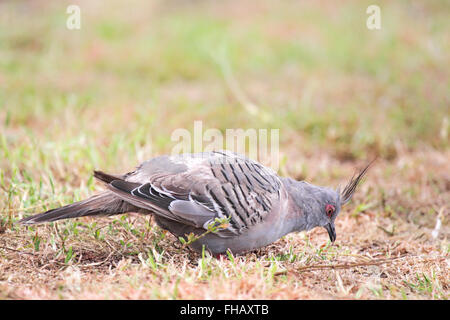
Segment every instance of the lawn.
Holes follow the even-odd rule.
[[[381,10],[381,30],[369,30],[366,26],[368,1],[193,1],[4,1],[0,2],[0,299],[449,299],[449,263],[450,161],[449,136],[450,106],[450,3],[446,1],[376,1]],[[85,218],[29,227],[15,223],[23,217],[80,200],[105,188],[92,177],[94,168],[118,174],[133,170],[139,163],[154,156],[170,153],[176,143],[171,138],[175,129],[193,130],[195,121],[202,120],[203,129],[279,129],[278,174],[334,188],[345,184],[355,171],[373,158],[378,157],[350,204],[344,208],[336,221],[337,241],[332,245],[324,228],[288,235],[271,245],[248,254],[217,260],[207,253],[197,254],[184,247],[177,238],[156,226],[151,217],[134,214],[99,218]],[[67,7],[73,3],[80,7],[81,29],[67,29]],[[267,159],[258,159],[269,166]]]

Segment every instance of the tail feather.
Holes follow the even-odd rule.
[[[110,192],[106,192],[92,196],[91,198],[45,212],[27,217],[18,222],[22,224],[29,225],[54,221],[62,219],[74,218],[86,216],[109,215],[119,214],[139,210],[138,208],[122,200]]]
[[[109,174],[106,173],[101,171],[95,170],[94,173],[94,177],[108,184],[115,180],[122,180],[123,178],[123,176],[121,176]]]

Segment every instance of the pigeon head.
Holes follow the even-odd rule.
[[[355,192],[358,185],[364,176],[375,159],[364,168],[357,174],[354,174],[341,193],[339,188],[335,191],[327,189],[323,193],[321,204],[323,212],[318,214],[321,215],[320,222],[320,226],[324,227],[327,231],[329,235],[331,242],[334,242],[336,238],[336,234],[334,222],[340,211],[342,206],[348,203],[351,199]]]
[[[324,227],[327,231],[331,242],[336,241],[335,221],[340,212],[342,207],[350,201],[356,190],[358,185],[368,170],[373,161],[358,173],[353,176],[341,192],[339,188],[336,190],[326,187],[316,186],[303,181],[299,181],[295,183],[293,188],[290,189],[295,202],[304,214],[303,216],[305,220],[301,220],[297,225],[296,230],[309,230],[315,227]]]
[[[316,193],[316,202],[314,207],[313,205],[313,211],[309,212],[311,220],[315,221],[316,226],[324,227],[327,231],[331,242],[334,242],[336,239],[336,234],[334,222],[338,215],[341,209],[341,198],[339,190],[335,191],[331,189],[323,187],[317,187],[320,191]]]

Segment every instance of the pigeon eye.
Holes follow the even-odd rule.
[[[335,207],[333,205],[329,204],[327,204],[325,210],[326,208],[326,213],[329,218],[331,218],[332,215],[335,211]]]

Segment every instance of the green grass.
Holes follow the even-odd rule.
[[[0,298],[192,298],[301,298],[448,299],[448,277],[442,258],[448,256],[448,227],[445,223],[437,240],[430,237],[438,212],[448,213],[450,74],[448,33],[450,6],[445,0],[412,4],[407,1],[381,1],[382,30],[367,30],[365,10],[371,1],[323,2],[272,1],[188,2],[171,0],[162,2],[110,1],[100,6],[81,0],[82,30],[66,29],[66,3],[48,1],[28,2],[2,1],[0,5],[0,266]],[[85,198],[103,188],[93,180],[93,169],[125,173],[147,158],[170,152],[175,143],[169,138],[176,128],[193,129],[194,120],[203,120],[204,130],[215,127],[223,132],[228,128],[280,128],[280,173],[335,188],[352,174],[356,166],[378,155],[379,160],[353,203],[342,213],[338,244],[331,246],[320,231],[291,235],[260,251],[222,261],[189,252],[177,239],[157,228],[149,218],[126,216],[95,220],[87,218],[28,228],[14,224],[21,217]],[[436,261],[412,266],[408,257],[385,265],[387,279],[369,267],[299,271],[306,266],[344,263],[403,254]],[[248,101],[259,108],[254,115],[245,108]],[[84,283],[77,282],[76,268],[86,277]],[[42,260],[51,267],[38,274]],[[109,270],[118,274],[117,282],[111,280]],[[64,270],[75,278],[66,283]],[[242,91],[243,97],[236,93],[233,84]]]

